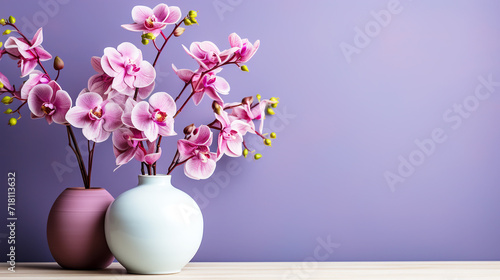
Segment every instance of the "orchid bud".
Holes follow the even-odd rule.
[[[271,97],[270,100],[271,101],[276,103],[271,104],[271,107],[276,108],[279,102],[278,98],[274,97]]]
[[[247,66],[246,65],[242,65],[240,68],[241,70],[245,72],[249,72],[249,70]]]
[[[196,18],[197,16],[197,11],[191,10],[190,10],[188,14],[189,17],[192,18]]]
[[[1,20],[0,18],[0,25],[5,26],[6,24],[6,20],[2,18]]]
[[[63,69],[64,67],[64,61],[58,56],[56,56],[54,60],[54,66],[53,64],[54,69],[58,71]]]
[[[275,115],[275,113],[273,109],[272,108],[268,108],[267,111],[268,114],[271,115]]]
[[[251,105],[253,102],[253,96],[250,96],[243,98],[241,103]]]
[[[4,88],[4,85],[1,81],[0,84],[0,89]]]
[[[246,158],[249,153],[249,150],[248,149],[244,149],[243,152],[243,156]]]
[[[261,100],[261,95],[259,94],[257,94],[256,97],[260,103]]]
[[[273,132],[270,134],[270,138],[275,139],[277,136],[275,132]]]
[[[3,35],[7,35],[11,33],[11,30],[8,29],[4,31],[3,34]]]
[[[189,26],[193,24],[191,20],[187,18],[184,19],[184,24],[187,26]]]
[[[148,45],[149,44],[149,40],[145,38],[142,39],[142,44],[144,45]]]
[[[222,107],[220,105],[217,101],[213,101],[212,106],[213,111],[218,115],[220,115],[222,111]]]
[[[17,23],[16,22],[16,19],[12,16],[9,16],[9,22],[13,24]]]
[[[156,38],[153,33],[145,33],[143,38],[154,40]]]
[[[8,124],[8,125],[13,126],[17,124],[17,119],[15,118],[10,118]]]
[[[10,109],[8,109],[3,113],[7,114],[11,114],[13,111],[13,110],[9,108]]]
[[[177,37],[181,36],[185,31],[185,28],[179,27],[175,29],[174,32],[174,36]]]
[[[6,96],[2,98],[1,102],[6,105],[11,104],[13,101],[15,99],[9,96]]]
[[[197,20],[194,18],[190,18],[190,21],[194,24],[198,24]]]
[[[3,45],[3,42],[0,42],[0,49]]]
[[[195,127],[195,125],[193,124],[189,124],[191,125],[186,126],[183,131],[183,132],[185,135],[189,135],[194,131]]]
[[[271,139],[264,139],[264,141],[263,141],[266,146],[271,146],[272,144],[272,143]]]
[[[258,153],[254,155],[254,159],[256,160],[260,160],[258,159],[262,158],[262,155],[259,153]]]

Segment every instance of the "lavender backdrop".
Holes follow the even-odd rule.
[[[276,116],[267,122],[266,129],[279,135],[272,148],[255,146],[264,155],[261,160],[223,158],[211,180],[196,181],[186,178],[179,167],[174,174],[174,184],[194,197],[202,207],[206,225],[204,240],[194,261],[288,261],[483,260],[500,260],[500,95],[500,3],[496,1],[419,1],[403,0],[351,1],[303,1],[225,0],[191,1],[169,0],[167,4],[180,6],[184,14],[191,9],[199,10],[199,26],[189,27],[184,35],[170,43],[159,65],[157,89],[176,94],[182,85],[170,68],[171,62],[182,68],[195,68],[196,64],[180,47],[194,41],[211,40],[222,48],[228,47],[227,36],[233,31],[253,41],[262,40],[261,48],[249,64],[250,74],[228,68],[223,75],[231,84],[230,100],[236,101],[247,95],[279,96],[281,100]],[[52,261],[45,235],[46,218],[53,202],[64,188],[81,184],[79,172],[68,148],[63,127],[24,117],[15,128],[6,126],[8,116],[2,116],[1,152],[0,219],[6,224],[7,171],[15,171],[17,175],[17,212],[16,245],[18,261]],[[139,34],[126,31],[119,25],[131,22],[130,10],[137,4],[155,6],[159,1],[109,1],[42,0],[38,1],[2,1],[1,17],[16,16],[22,29],[32,36],[35,26],[44,26],[44,48],[64,59],[66,65],[59,83],[75,98],[93,72],[89,57],[102,54],[104,48],[128,41],[136,43],[152,59],[151,49],[140,45]],[[140,165],[132,163],[115,171],[111,142],[97,145],[93,185],[105,187],[115,197],[136,185]],[[197,109],[191,102],[176,124],[177,132],[190,122],[205,123],[209,118],[210,102],[205,99]],[[14,81],[19,75],[14,62],[5,56],[0,63],[0,71]],[[7,252],[7,227],[0,225],[0,259],[5,261]],[[165,169],[170,161],[175,143],[169,142],[159,166]],[[58,176],[54,165],[67,172]]]

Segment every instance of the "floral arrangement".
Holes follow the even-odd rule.
[[[52,66],[57,73],[53,79],[43,64],[53,57],[43,46],[43,32],[41,27],[30,41],[18,28],[15,18],[1,19],[0,24],[6,28],[2,35],[17,33],[18,37],[10,36],[0,48],[0,59],[6,55],[18,62],[22,78],[28,78],[19,88],[10,84],[6,76],[0,72],[0,93],[4,96],[1,102],[8,105],[16,101],[21,103],[16,109],[6,109],[5,114],[18,114],[8,120],[10,126],[16,125],[21,116],[21,109],[27,104],[32,118],[45,118],[48,124],[54,123],[66,126],[69,145],[77,157],[85,188],[90,188],[93,156],[96,144],[111,138],[118,167],[135,159],[141,162],[141,174],[157,175],[156,163],[162,154],[161,143],[163,138],[177,135],[174,128],[175,120],[190,100],[199,105],[205,95],[213,101],[211,105],[216,119],[207,124],[196,126],[192,124],[183,129],[184,138],[177,140],[177,150],[166,173],[170,174],[176,167],[183,165],[185,175],[193,179],[207,179],[213,174],[218,160],[224,155],[232,157],[247,156],[252,153],[243,138],[248,133],[261,137],[267,146],[271,146],[271,139],[276,138],[275,132],[265,136],[262,132],[265,114],[274,114],[273,110],[279,102],[277,98],[261,99],[260,95],[242,98],[241,102],[226,103],[220,95],[229,95],[230,85],[220,74],[223,66],[234,65],[247,72],[248,68],[244,63],[248,62],[258,50],[260,44],[258,40],[252,44],[248,39],[242,39],[235,33],[229,35],[229,48],[222,51],[211,41],[193,42],[189,48],[183,47],[187,54],[199,64],[198,70],[178,69],[172,64],[173,70],[184,84],[181,91],[174,98],[164,90],[155,92],[156,65],[166,45],[172,37],[180,37],[186,29],[180,25],[191,26],[197,23],[197,12],[192,10],[183,18],[179,7],[160,4],[152,9],[145,6],[135,6],[131,12],[134,23],[121,25],[127,30],[141,33],[142,43],[157,53],[152,64],[144,59],[141,50],[131,43],[124,42],[115,47],[105,48],[102,57],[91,57],[91,64],[97,73],[88,80],[87,87],[79,93],[74,104],[70,96],[57,82],[64,65],[63,60],[56,56]],[[86,165],[78,146],[73,127],[81,128],[84,136],[88,141],[88,159]],[[216,152],[209,150],[213,140],[213,131],[218,131]],[[258,160],[263,155],[255,153],[253,157]],[[170,33],[163,32],[167,27],[171,27]],[[253,122],[260,120],[258,128]]]

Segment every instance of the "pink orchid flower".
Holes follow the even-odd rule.
[[[149,165],[151,165],[155,163],[161,156],[162,150],[160,147],[158,150],[158,152],[156,152],[156,143],[147,141],[147,150],[144,148],[142,144],[139,145],[139,149],[137,150],[136,157],[139,161],[144,162]]]
[[[60,86],[54,81],[52,81],[47,84],[39,84],[32,88],[28,97],[28,104],[29,108],[32,113],[32,118],[40,118],[45,117],[49,125],[53,122],[60,124],[66,124],[65,115],[71,107],[72,101],[68,93],[60,88]]]
[[[88,87],[89,91],[99,93],[103,97],[111,99],[124,100],[129,96],[121,94],[112,87],[113,82],[113,78],[106,74],[103,69],[101,65],[101,57],[92,57],[91,62],[92,66],[98,74],[93,75],[88,81]],[[153,90],[155,85],[154,80],[150,85],[143,88],[139,88],[138,93],[138,99],[141,100],[146,99]]]
[[[21,77],[24,77],[31,73],[38,63],[38,59],[41,61],[45,61],[51,59],[52,57],[48,52],[44,50],[41,44],[43,41],[43,33],[41,27],[36,33],[31,41],[29,43],[26,39],[22,38],[9,37],[5,43],[5,48],[6,52],[15,58],[19,60],[18,65],[21,69]]]
[[[28,80],[22,85],[21,91],[20,98],[26,100],[28,99],[29,94],[33,87],[39,84],[47,84],[51,81],[48,75],[40,71],[36,70],[35,70],[30,73]]]
[[[5,75],[3,75],[0,71],[0,83],[4,86],[0,88],[0,92],[12,91],[13,89],[9,81]]]
[[[121,118],[123,111],[118,105],[112,102],[106,101],[97,93],[91,92],[87,92],[78,96],[76,100],[76,106],[72,108],[67,112],[66,117],[69,123],[74,126],[82,129],[83,134],[87,139],[98,143],[107,140],[111,133],[122,125]]]
[[[231,61],[234,61],[238,63],[244,63],[250,60],[256,52],[258,49],[260,45],[260,40],[258,40],[253,44],[252,44],[247,40],[249,39],[244,39],[242,40],[236,33],[232,33],[229,37],[230,46],[233,48],[237,48],[238,49],[234,52],[235,54],[235,58]]]
[[[219,94],[227,95],[230,90],[230,86],[228,82],[223,78],[215,75],[223,70],[220,68],[216,69],[207,73],[203,76],[202,81],[198,82],[201,75],[200,73],[196,73],[188,69],[178,69],[172,64],[175,73],[176,73],[180,79],[187,83],[191,80],[192,87],[197,87],[196,92],[193,96],[193,100],[196,106],[200,103],[202,99],[205,94],[222,105],[224,103]]]
[[[239,106],[234,107],[229,115],[230,120],[241,120],[245,121],[249,124],[251,128],[248,132],[255,133],[255,127],[254,120],[260,120],[259,133],[262,133],[265,116],[265,110],[267,106],[275,103],[277,103],[269,100],[265,99],[254,105],[250,104],[242,104]],[[231,107],[239,103],[232,103],[230,104],[225,104],[224,108]]]
[[[141,159],[138,156],[137,151],[141,145],[141,141],[147,140],[146,139],[143,134],[139,131],[133,128],[121,127],[113,132],[112,138],[114,154],[116,158],[116,165],[120,166],[127,163],[135,157],[139,160]]]
[[[231,120],[226,112],[222,111],[220,115],[215,114],[216,119],[220,122],[221,126],[221,130],[219,134],[218,141],[217,159],[220,159],[224,153],[225,154],[231,157],[238,157],[242,155],[242,150],[243,136],[249,131],[251,131],[251,126],[247,122],[240,120]]]
[[[209,147],[212,143],[213,134],[208,126],[203,125],[194,130],[188,139],[184,139],[178,140],[178,149],[180,157],[179,160],[181,162],[185,161],[184,172],[187,177],[198,180],[201,179],[206,179],[210,177],[215,170],[216,166],[217,154],[210,152]]]
[[[104,55],[101,60],[101,66],[104,73],[113,78],[112,84],[111,88],[122,94],[129,96],[133,96],[135,92],[135,88],[144,88],[151,85],[155,79],[156,73],[153,66],[142,58],[142,52],[137,47],[130,43],[126,42],[119,45],[116,49],[108,47],[104,51]]]
[[[165,4],[158,4],[154,9],[144,6],[135,6],[132,10],[132,17],[135,23],[131,24],[125,24],[121,26],[127,30],[134,31],[141,31],[144,33],[152,33],[155,37],[159,35],[162,29],[164,29],[167,25],[171,24],[175,24],[181,17],[181,11],[179,7],[173,6],[169,7]]]
[[[150,142],[156,141],[158,135],[167,136],[172,136],[177,134],[173,131],[174,121],[173,117],[176,112],[176,106],[175,102],[171,96],[165,92],[159,92],[152,95],[149,99],[149,103],[145,101],[142,101],[136,104],[132,109],[130,118],[133,125],[138,130],[143,132]]]
[[[218,66],[224,64],[227,60],[231,58],[236,48],[227,50],[220,52],[219,48],[213,43],[209,41],[204,41],[202,42],[193,42],[190,46],[189,50],[183,45],[184,50],[193,58],[196,60],[203,69],[208,70],[213,69]]]

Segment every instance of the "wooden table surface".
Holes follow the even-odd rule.
[[[127,274],[126,270],[118,263],[113,263],[108,269],[91,271],[71,270],[61,269],[56,263],[16,263],[15,272],[10,272],[6,263],[0,264],[0,279],[169,279],[173,280],[182,279],[279,279],[283,280],[294,279],[314,279],[385,280],[399,279],[397,280],[416,279],[431,280],[435,279],[444,280],[480,280],[485,279],[500,280],[500,261],[488,261],[486,262],[316,262],[202,262],[190,263],[183,269],[181,273],[168,275],[139,275]]]

